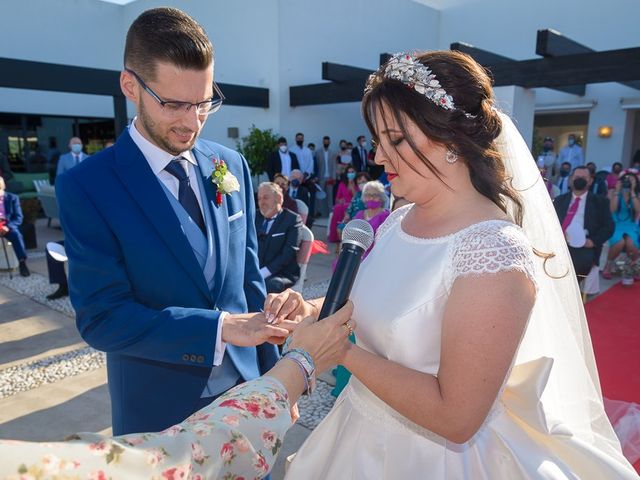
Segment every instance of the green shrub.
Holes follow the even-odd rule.
[[[247,136],[243,137],[237,144],[237,149],[247,159],[252,175],[260,175],[266,171],[268,156],[272,152],[277,148],[277,142],[278,136],[270,129],[261,130],[254,125],[252,125]]]

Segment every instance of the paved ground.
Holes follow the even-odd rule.
[[[47,241],[62,240],[63,235],[56,222],[49,229],[44,220],[39,220],[37,226],[38,249],[31,251],[28,264],[33,274],[28,280],[14,275],[12,280],[6,271],[0,272],[0,438],[46,441],[60,439],[74,432],[89,430],[111,435],[110,406],[103,355],[89,349],[77,333],[72,310],[67,299],[51,302],[44,298],[56,288],[48,284],[46,260],[43,253]],[[327,394],[334,377],[326,373],[322,378],[325,382],[324,395],[315,398],[313,403],[306,401],[301,420],[289,432],[285,440],[284,450],[273,473],[274,480],[282,479],[284,458],[297,450],[306,437],[332,404],[332,397]],[[317,296],[323,294],[331,274],[331,263],[336,255],[313,255],[307,271],[306,294]],[[319,219],[313,229],[317,239],[326,239],[326,219]]]
[[[45,220],[39,220],[37,227],[39,249],[32,252],[29,265],[34,275],[26,281],[20,277],[9,278],[7,272],[0,272],[0,438],[32,440],[54,440],[79,431],[93,431],[110,434],[110,406],[103,355],[88,348],[76,332],[72,309],[67,300],[51,302],[44,297],[56,288],[48,284],[46,262],[43,253],[46,242],[64,238],[60,229],[47,227]],[[284,459],[296,451],[322,416],[326,414],[333,400],[328,392],[333,381],[331,374],[324,374],[321,392],[313,397],[313,401],[305,400],[301,402],[302,419],[287,433],[282,453],[273,473],[274,480],[282,479]],[[314,255],[309,264],[306,294],[311,298],[323,294],[331,274],[331,263],[336,255]],[[314,228],[315,238],[326,239],[326,219],[320,219]],[[603,291],[614,282],[601,283]]]

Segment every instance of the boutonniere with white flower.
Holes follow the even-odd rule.
[[[222,202],[222,195],[228,195],[241,189],[237,179],[228,169],[226,162],[221,159],[213,158],[213,163],[214,169],[211,175],[211,182],[216,185],[217,189],[216,198],[216,205],[220,205]]]

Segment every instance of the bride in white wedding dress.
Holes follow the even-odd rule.
[[[354,374],[330,413],[302,445],[288,471],[287,479],[542,479],[634,479],[639,478],[623,454],[603,408],[599,383],[580,296],[562,232],[544,185],[526,145],[509,118],[495,110],[490,80],[480,65],[461,53],[445,51],[396,55],[369,79],[363,102],[363,113],[377,145],[376,163],[384,166],[395,194],[413,202],[393,213],[378,231],[374,247],[362,265],[352,292],[357,342],[340,362]],[[281,316],[318,313],[295,293],[287,292],[267,299],[266,313]]]

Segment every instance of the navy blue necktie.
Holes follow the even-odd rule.
[[[181,163],[182,156],[180,159],[173,159],[165,168],[166,171],[178,179],[179,185],[178,200],[192,220],[196,223],[203,233],[206,235],[205,224],[201,210],[196,196],[190,184],[190,181],[187,173]]]

